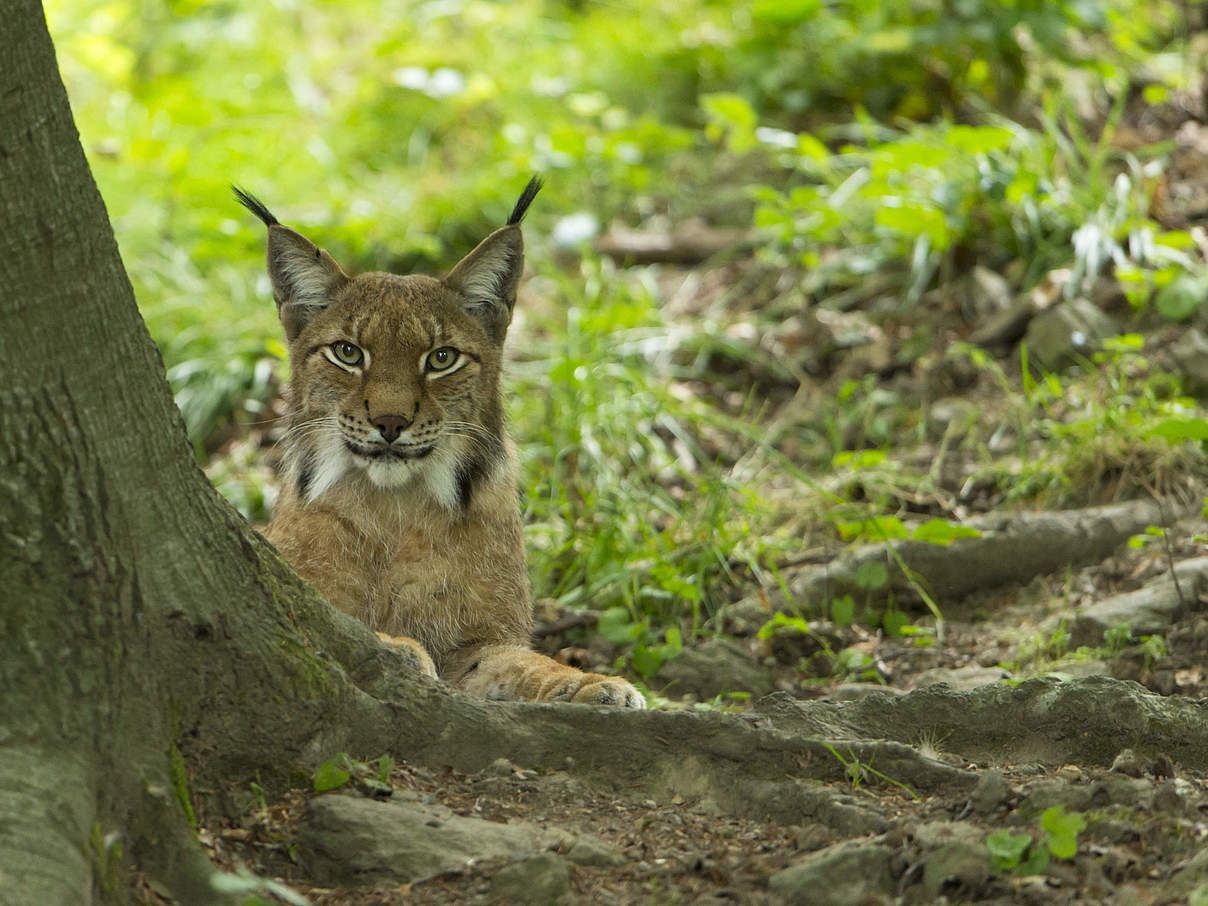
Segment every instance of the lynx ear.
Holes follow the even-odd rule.
[[[267,266],[280,319],[289,340],[294,340],[314,315],[326,308],[335,292],[349,279],[332,256],[299,233],[281,225],[268,209],[253,196],[233,186],[238,201],[258,216],[268,227]]]
[[[314,315],[326,308],[336,291],[346,283],[349,279],[332,256],[295,231],[278,224],[269,227],[267,250],[268,269],[279,314],[288,338],[293,341]]]
[[[446,284],[463,296],[465,310],[483,323],[489,334],[501,343],[512,318],[517,288],[523,269],[523,241],[520,224],[529,206],[543,185],[540,178],[534,176],[525,187],[505,226],[487,237],[443,279]]]
[[[501,341],[511,319],[518,284],[523,268],[523,239],[518,225],[510,225],[497,230],[485,239],[444,278],[444,282],[462,296],[464,309],[482,323],[492,337]]]

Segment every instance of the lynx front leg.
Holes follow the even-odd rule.
[[[622,678],[585,672],[560,664],[545,656],[519,646],[496,645],[484,647],[465,654],[457,659],[462,666],[450,678],[456,686],[468,692],[492,699],[516,699],[545,702],[570,702],[602,705],[632,709],[645,709],[646,701],[638,690]]]

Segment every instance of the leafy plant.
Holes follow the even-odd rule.
[[[1066,813],[1063,806],[1054,806],[1045,810],[1040,817],[1041,833],[1035,837],[1030,833],[1015,833],[1005,830],[993,832],[986,837],[986,844],[991,854],[991,862],[993,870],[1022,876],[1041,873],[1052,858],[1069,859],[1076,855],[1079,835],[1086,827],[1086,818],[1078,813]]]
[[[390,778],[395,764],[393,758],[387,753],[370,762],[363,762],[355,760],[346,753],[342,752],[316,766],[313,776],[312,787],[315,792],[325,792],[340,788],[356,777],[357,784],[364,790],[375,795],[388,794],[390,789]]]
[[[1109,627],[1104,634],[1105,646],[1109,652],[1116,654],[1126,649],[1132,643],[1132,629],[1128,623],[1122,622]]]
[[[350,780],[353,764],[346,753],[341,753],[333,758],[323,762],[315,769],[313,781],[313,788],[315,792],[324,792],[339,788]]]
[[[873,767],[872,763],[864,761],[848,746],[846,758],[830,743],[823,741],[823,745],[832,756],[842,764],[847,781],[854,787],[858,788],[871,777],[875,777],[899,789],[912,799],[919,798],[907,785],[888,776]]]
[[[632,645],[629,656],[633,667],[643,676],[649,679],[657,674],[663,663],[683,652],[682,632],[675,626],[668,627],[663,634],[663,642],[658,642],[648,620],[633,621],[628,611],[622,607],[613,607],[600,613],[596,629],[603,638],[616,644]]]

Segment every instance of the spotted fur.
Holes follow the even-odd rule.
[[[326,251],[282,224],[256,197],[236,188],[236,199],[259,217],[268,229],[267,266],[290,352],[290,427],[284,439],[283,484],[266,537],[336,607],[362,620],[408,654],[418,668],[485,697],[584,702],[640,709],[646,704],[637,690],[620,678],[576,671],[529,650],[532,621],[517,491],[515,453],[505,427],[500,387],[503,346],[524,261],[520,222],[541,185],[534,179],[525,189],[506,225],[489,236],[442,278],[369,273],[350,277]]]

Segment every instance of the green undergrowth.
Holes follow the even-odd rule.
[[[535,344],[518,352],[510,371],[508,395],[514,430],[520,440],[531,570],[536,595],[556,598],[567,607],[619,608],[614,634],[652,652],[662,629],[684,619],[686,631],[698,631],[739,582],[791,547],[795,540],[775,531],[781,516],[751,485],[735,476],[735,468],[752,447],[748,426],[722,417],[690,383],[691,371],[676,364],[677,337],[649,286],[617,273],[609,264],[588,259],[577,274],[551,273],[537,287],[550,295],[541,310],[528,316]]]
[[[965,516],[996,506],[1070,505],[1175,490],[1203,477],[1206,433],[1195,402],[1153,363],[1145,323],[1189,323],[1198,313],[1208,278],[1194,235],[1161,226],[1149,208],[1171,147],[1117,143],[1137,96],[1161,108],[1199,77],[1182,52],[1178,3],[1134,0],[1022,3],[988,0],[822,3],[817,0],[587,4],[548,0],[423,0],[145,4],[119,0],[49,0],[46,11],[77,121],[139,301],[199,456],[218,488],[250,518],[264,520],[271,502],[266,451],[258,446],[284,379],[284,349],[263,267],[263,229],[230,199],[229,183],[242,184],[352,270],[441,271],[502,222],[531,173],[547,181],[526,222],[528,273],[512,335],[506,400],[520,455],[534,596],[595,611],[634,675],[650,676],[693,637],[718,631],[717,611],[755,589],[783,591],[797,620],[867,621],[926,642],[940,629],[945,602],[929,599],[917,614],[873,604],[887,579],[869,574],[861,600],[793,600],[785,574],[798,555],[905,539],[953,544]],[[1013,293],[1028,293],[1056,268],[1069,271],[1056,301],[1089,294],[1102,278],[1114,279],[1126,301],[1125,335],[1057,374],[953,342],[951,309],[974,264],[1004,275]],[[668,268],[619,268],[589,250],[591,237],[614,221],[662,232],[693,216],[717,227],[750,228],[754,255],[717,261],[689,299],[672,303]],[[969,396],[964,416],[938,418],[931,379],[952,372],[968,377],[943,392]],[[836,652],[837,669],[858,679],[868,665]],[[952,487],[947,464],[959,465],[964,486]],[[887,345],[885,361],[861,353]]]

